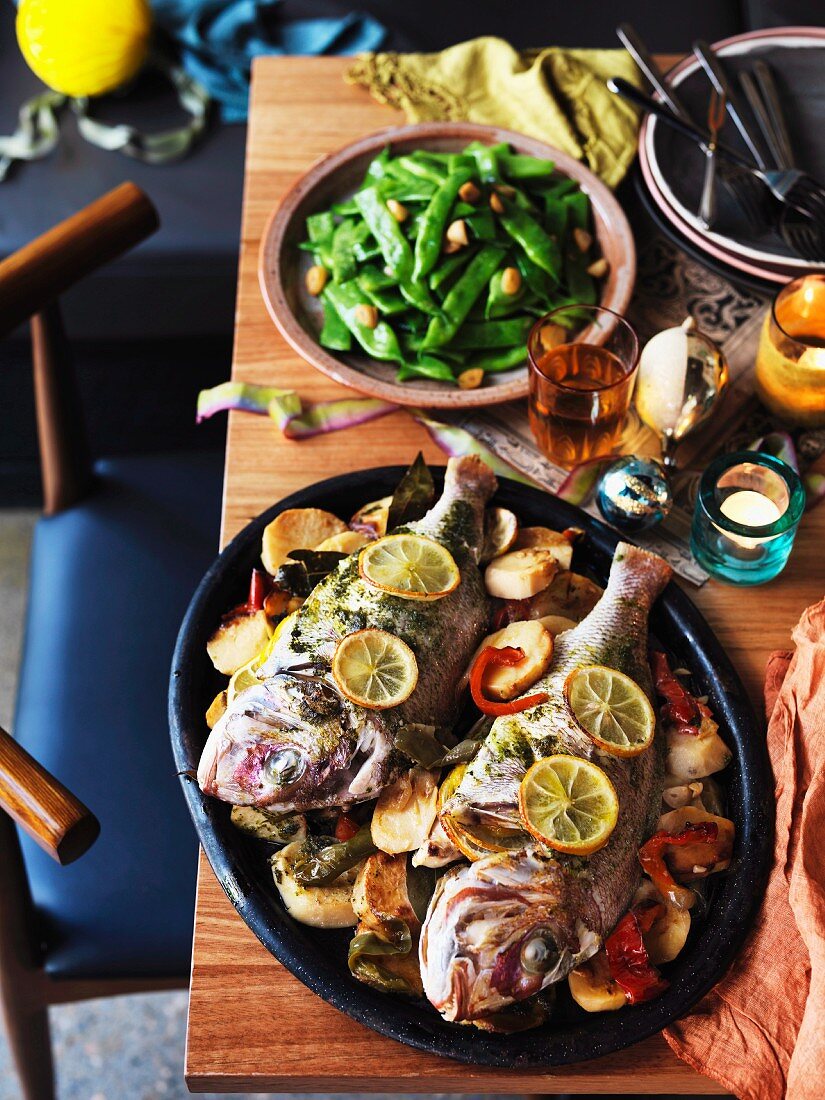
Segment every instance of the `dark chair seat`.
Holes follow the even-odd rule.
[[[91,496],[73,509],[38,522],[32,552],[28,617],[15,724],[18,741],[94,810],[101,823],[101,837],[85,857],[68,867],[60,867],[24,836],[23,845],[35,903],[42,920],[48,973],[64,978],[186,975],[189,969],[196,866],[196,838],[181,795],[168,736],[167,709],[168,676],[176,634],[190,597],[217,550],[223,458],[216,453],[110,459],[97,465],[98,482]]]

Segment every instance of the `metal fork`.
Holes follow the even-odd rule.
[[[739,79],[760,129],[770,149],[777,168],[784,170],[793,170],[794,162],[790,139],[776,92],[771,71],[765,62],[760,61],[758,70],[754,67],[755,77],[747,72],[741,73]],[[779,221],[779,230],[785,242],[791,250],[811,262],[825,262],[825,233],[814,220],[793,218],[789,207],[783,206]]]
[[[716,155],[718,136],[724,122],[725,112],[725,96],[713,88],[708,107],[707,124],[710,139],[707,146],[705,168],[699,208],[699,220],[704,229],[710,229],[715,221],[716,205],[715,199]]]
[[[724,146],[717,145],[717,155],[730,166],[725,180],[745,192],[747,176],[752,180],[751,189],[756,185],[762,191],[767,190],[802,216],[818,222],[825,222],[825,193],[811,180],[812,185],[817,191],[809,201],[804,197],[808,192],[808,185],[804,182],[811,179],[800,171],[762,171],[751,166],[743,155]],[[707,152],[707,136],[700,128],[672,114],[665,106],[620,77],[612,77],[606,82],[609,89],[650,112],[697,143],[703,151]],[[755,208],[758,204],[755,190],[748,198]]]
[[[756,140],[746,121],[738,103],[738,98],[719,59],[705,42],[699,41],[694,43],[693,49],[715,88],[726,95],[728,112],[742,135],[756,163],[756,168],[745,165],[755,176],[763,181],[779,201],[794,209],[804,216],[825,224],[825,189],[809,175],[795,168],[781,169],[769,169],[761,149],[761,143]],[[731,157],[729,153],[720,150],[720,155]]]

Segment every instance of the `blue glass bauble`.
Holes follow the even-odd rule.
[[[628,534],[649,529],[661,521],[669,513],[672,503],[672,497],[665,470],[659,461],[647,457],[627,456],[619,459],[606,470],[599,484],[597,495],[597,503],[602,514],[609,523]]]

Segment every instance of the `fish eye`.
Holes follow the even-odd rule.
[[[292,785],[300,779],[306,768],[306,761],[302,753],[296,748],[290,746],[282,749],[270,756],[266,764],[267,775],[274,785],[281,787]]]
[[[527,973],[536,974],[545,974],[558,962],[558,953],[555,942],[545,929],[527,938],[521,948],[520,959],[522,967]]]

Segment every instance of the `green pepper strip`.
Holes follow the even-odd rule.
[[[505,230],[533,262],[550,276],[556,284],[560,281],[561,271],[561,256],[558,244],[549,236],[541,226],[529,213],[509,203],[506,212],[500,216],[500,223]]]
[[[520,316],[498,321],[468,322],[463,325],[449,345],[449,349],[479,349],[510,348],[518,345],[524,350],[526,338],[533,321],[530,317]]]
[[[445,298],[442,307],[444,315],[433,317],[428,327],[423,346],[426,350],[439,347],[453,339],[479,296],[487,285],[493,273],[501,262],[502,252],[499,247],[489,245],[482,248],[468,265]]]
[[[412,949],[412,939],[409,927],[402,919],[382,916],[381,929],[384,935],[372,930],[356,933],[350,944],[348,954],[348,965],[352,974],[361,981],[384,992],[414,993],[415,991],[407,980],[393,973],[376,961],[375,957],[407,956]]]
[[[318,886],[333,881],[362,860],[375,853],[377,849],[371,837],[370,825],[366,824],[352,837],[344,842],[330,844],[318,850],[308,849],[306,854],[295,863],[293,873],[296,880],[304,885]]]
[[[329,299],[325,290],[322,294],[322,299],[324,322],[319,338],[321,345],[331,350],[346,351],[351,350],[352,340],[351,334],[332,303]]]
[[[364,350],[374,358],[402,363],[403,357],[396,334],[387,322],[381,321],[372,329],[362,324],[355,315],[358,305],[372,304],[355,283],[351,282],[340,284],[332,282],[328,283],[324,292],[334,306],[342,320]]]
[[[431,199],[420,222],[416,239],[413,278],[419,281],[435,267],[441,252],[446,223],[460,188],[470,179],[472,174],[468,168],[450,175],[441,185]]]

